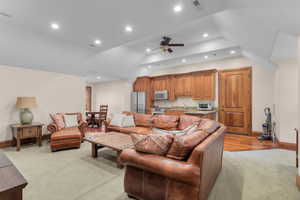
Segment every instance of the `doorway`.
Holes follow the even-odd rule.
[[[90,86],[86,86],[86,111],[90,111],[92,110],[91,106],[92,108],[92,87]]]
[[[252,67],[247,67],[243,68],[228,70],[223,70],[219,71],[219,105],[220,109],[219,114],[219,121],[224,124],[227,128],[227,132],[240,134],[247,135],[252,135]]]

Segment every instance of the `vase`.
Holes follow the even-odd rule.
[[[33,120],[33,115],[31,111],[27,108],[23,109],[22,109],[20,113],[20,120],[21,124],[31,124]]]

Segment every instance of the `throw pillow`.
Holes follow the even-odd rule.
[[[122,122],[122,127],[135,127],[134,117],[132,115],[126,116],[128,115],[124,116],[123,123]]]
[[[216,131],[220,126],[220,124],[216,121],[208,119],[202,119],[198,126],[199,130],[202,130],[210,134]]]
[[[174,159],[181,160],[186,160],[195,147],[203,141],[203,140],[210,134],[204,131],[201,130],[187,134],[176,136],[175,137],[170,149],[169,150],[167,154],[167,157]]]
[[[78,116],[77,114],[75,115],[64,115],[65,125],[66,128],[74,127],[78,126]]]
[[[196,131],[198,128],[196,124],[194,125],[192,125],[183,130],[179,130],[171,131],[155,128],[153,128],[153,133],[156,134],[154,133],[159,134],[166,134],[181,135],[188,133],[190,133]]]
[[[114,114],[112,119],[110,123],[110,126],[115,126],[122,127],[123,122],[125,115],[121,114]]]
[[[65,128],[64,115],[62,113],[58,113],[56,114],[50,114],[50,118],[51,117],[53,121],[56,125],[59,131],[60,130],[62,129]]]
[[[164,134],[149,134],[145,135],[137,134],[130,134],[131,137],[136,150],[142,152],[156,154],[161,155],[165,155],[168,151],[173,141],[173,137],[172,135]]]
[[[178,128],[180,130],[182,130],[194,124],[199,124],[199,123],[201,120],[201,118],[194,116],[185,115],[181,115],[180,118]]]

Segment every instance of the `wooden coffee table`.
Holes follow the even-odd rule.
[[[129,148],[133,148],[133,144],[130,135],[125,134],[117,132],[108,132],[106,133],[102,133],[94,134],[91,136],[86,137],[84,140],[91,143],[92,145],[92,157],[97,158],[98,156],[98,150],[105,147],[109,148],[117,152],[117,158],[116,160],[118,169],[119,168],[123,168],[123,166],[120,161],[120,153],[125,149]]]

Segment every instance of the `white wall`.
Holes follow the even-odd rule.
[[[62,112],[84,112],[85,82],[80,77],[56,73],[41,71],[5,66],[0,66],[0,89],[1,93],[0,102],[0,142],[12,139],[11,130],[8,125],[14,123],[19,123],[19,111],[15,108],[16,98],[19,96],[34,96],[37,98],[38,108],[32,109],[34,116],[34,121],[45,123],[46,126],[50,121],[49,113]],[[43,134],[47,133],[44,126]]]
[[[298,76],[300,77],[300,35],[298,38]],[[300,126],[300,103],[298,103],[298,130]],[[297,91],[298,95],[298,100],[300,100],[300,90],[299,86]],[[298,80],[298,85],[300,85],[300,79],[299,77]],[[300,167],[299,168],[298,174],[300,177]],[[300,158],[298,163],[299,165],[300,166]],[[300,153],[300,145],[298,150],[299,150]],[[300,140],[300,135],[299,137],[299,142]]]
[[[298,128],[298,119],[299,113],[298,109],[299,104],[298,93],[299,86],[298,73],[299,68],[297,60],[285,60],[277,62],[278,66],[275,77],[275,114],[274,118],[276,121],[276,132],[280,142],[296,143],[294,128]]]
[[[112,82],[97,83],[92,85],[93,89],[92,93],[93,97],[92,101],[93,106],[93,110],[95,111],[99,110],[100,105],[102,104],[106,104],[109,106],[108,109],[108,117],[111,117],[113,113],[120,113],[123,111],[130,111],[130,101],[132,89],[132,83],[128,81],[110,81]]]
[[[253,94],[252,105],[253,103],[252,109],[253,117],[252,115],[253,127],[253,131],[261,131],[261,125],[265,122],[264,109],[266,107],[274,108],[274,85],[275,69],[273,69],[258,65],[252,61],[246,58],[242,57],[238,57],[234,58],[225,59],[217,61],[187,65],[181,65],[176,67],[161,69],[156,70],[152,68],[153,70],[148,73],[151,75],[159,75],[175,73],[180,73],[210,69],[228,69],[245,67],[252,66],[253,68],[253,88],[252,92]],[[182,107],[183,98],[172,103],[174,105],[178,104]],[[185,101],[186,105],[191,104],[190,99]]]

